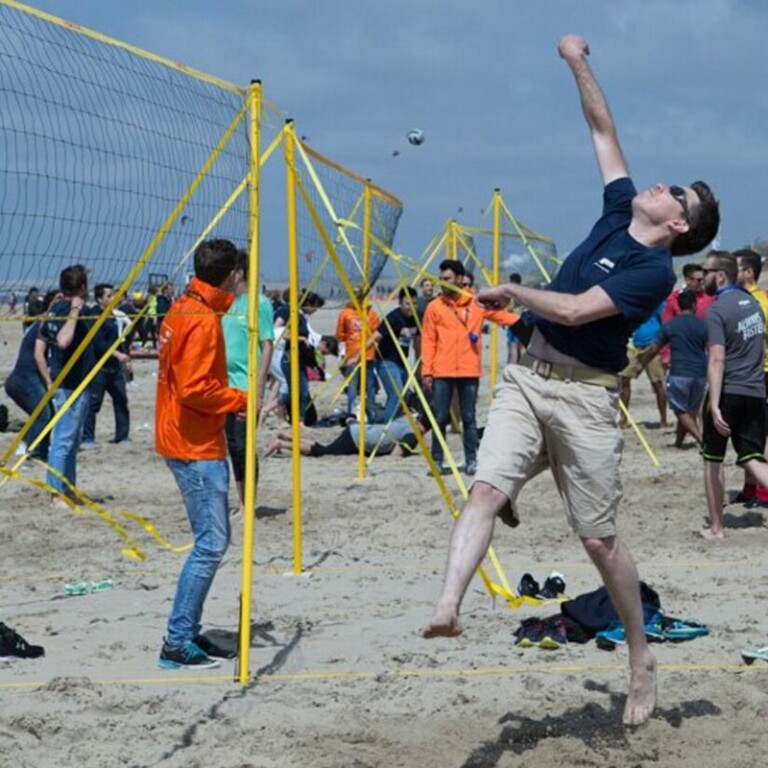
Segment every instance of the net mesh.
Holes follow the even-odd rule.
[[[297,164],[297,245],[299,257],[299,278],[303,288],[317,292],[327,299],[344,295],[339,266],[353,287],[374,284],[386,264],[402,209],[400,201],[302,143]],[[365,188],[369,187],[369,224],[370,238],[367,275],[365,280],[364,235],[366,220]]]
[[[499,282],[506,282],[510,274],[519,273],[523,283],[529,285],[548,283],[556,271],[560,262],[554,242],[547,238],[534,234],[523,236],[518,232],[502,228],[499,233]],[[494,284],[493,273],[494,232],[483,228],[460,227],[457,236],[457,253],[465,268],[474,274],[476,288]]]
[[[0,261],[0,280],[6,290],[23,290],[34,284],[44,287],[55,283],[61,269],[72,263],[85,263],[95,281],[120,283],[126,277],[242,108],[245,91],[195,77],[184,71],[6,5],[0,5],[0,138],[3,160],[0,206],[3,257]],[[248,168],[247,121],[242,122],[154,255],[149,269],[157,275],[178,273],[180,259],[246,174]],[[242,195],[214,227],[210,235],[244,243],[247,230],[247,196]]]

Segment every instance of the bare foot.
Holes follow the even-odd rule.
[[[706,540],[711,541],[724,539],[724,532],[721,530],[715,531],[711,528],[700,530],[699,535]]]
[[[456,614],[447,611],[443,612],[438,610],[430,621],[422,631],[422,636],[426,639],[431,639],[437,637],[454,637],[458,636],[463,632],[463,628],[460,623]]]
[[[230,522],[235,523],[239,523],[243,519],[243,515],[244,509],[242,503],[237,509],[230,514]]]
[[[630,688],[623,715],[623,724],[628,727],[636,727],[645,723],[650,717],[656,705],[656,658],[649,650],[637,664],[631,663],[631,671]]]
[[[71,505],[61,496],[53,496],[51,499],[51,506],[55,508],[62,509],[71,509]]]

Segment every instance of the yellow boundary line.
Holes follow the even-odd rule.
[[[639,562],[641,569],[650,569],[717,568],[715,569],[760,566],[764,563],[761,559],[731,561],[707,560],[648,562]],[[8,576],[0,576],[0,583],[15,583],[66,580],[80,576],[79,570],[59,573],[44,573]],[[370,571],[379,571],[390,564],[380,564],[345,566],[321,566],[308,569],[307,573],[329,574],[362,573]],[[165,576],[177,578],[179,570],[163,569],[134,568],[121,571],[120,578],[132,578],[138,576]],[[558,568],[562,570],[593,570],[592,564],[586,560],[577,562],[538,562],[534,564],[544,570],[551,568]],[[418,572],[442,569],[444,563],[436,562],[432,564],[416,565],[405,563],[390,566],[401,571]],[[281,568],[272,565],[266,566],[255,566],[255,570],[270,576],[283,576],[291,567],[287,564]],[[221,567],[216,573],[240,573],[239,566]],[[529,569],[533,566],[530,561],[513,564],[515,568]],[[96,572],[90,566],[87,572]]]
[[[30,15],[59,27],[108,45],[122,49],[137,56],[177,71],[183,74],[224,89],[244,97],[247,93],[247,89],[201,71],[187,66],[179,62],[175,62],[130,44],[115,39],[101,33],[14,0],[0,0],[2,4],[17,11]]]
[[[269,683],[308,682],[322,682],[338,680],[376,680],[384,676],[394,679],[415,678],[434,679],[447,678],[507,677],[527,674],[555,675],[582,674],[596,672],[609,672],[626,673],[626,663],[606,664],[537,665],[531,666],[462,668],[456,669],[400,669],[357,672],[317,672],[289,673],[259,676],[258,682]],[[233,683],[232,675],[191,676],[186,675],[180,676],[153,678],[88,678],[91,684],[104,686],[117,685],[164,685]],[[717,664],[658,664],[659,672],[738,672],[763,673],[768,672],[768,666],[748,666],[742,663],[721,663]],[[26,689],[44,687],[48,680],[0,682],[0,690]]]

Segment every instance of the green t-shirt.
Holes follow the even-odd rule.
[[[230,386],[245,391],[247,387],[248,327],[248,295],[244,294],[235,299],[227,314],[222,317],[221,323],[225,341],[228,377]],[[259,344],[257,348],[257,366],[260,346],[263,341],[274,341],[273,312],[271,303],[263,294],[259,294]]]

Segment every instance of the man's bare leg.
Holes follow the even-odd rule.
[[[444,583],[433,617],[422,631],[423,637],[432,638],[440,636],[451,637],[461,634],[462,628],[458,618],[460,605],[470,581],[483,559],[491,542],[496,516],[507,503],[507,497],[492,486],[482,482],[475,482],[463,510],[454,525],[451,539]]]
[[[629,651],[630,677],[630,686],[623,716],[623,723],[627,726],[639,726],[650,718],[656,703],[656,660],[648,645],[644,629],[644,618],[639,586],[639,578],[635,564],[626,546],[616,536],[603,539],[581,538],[586,550],[599,571],[624,628]]]
[[[702,434],[697,419],[697,414],[689,412],[685,412],[678,415],[678,424],[681,425],[684,431],[678,447],[682,447],[682,439],[684,439],[685,432],[691,435],[698,444],[701,444],[702,440]]]
[[[667,420],[667,407],[666,386],[664,381],[659,381],[651,383],[654,391],[660,418],[660,428],[668,428],[669,424]]]
[[[704,481],[707,504],[710,520],[710,527],[704,530],[701,535],[707,540],[724,539],[723,518],[724,480],[724,470],[721,462],[704,461]]]

